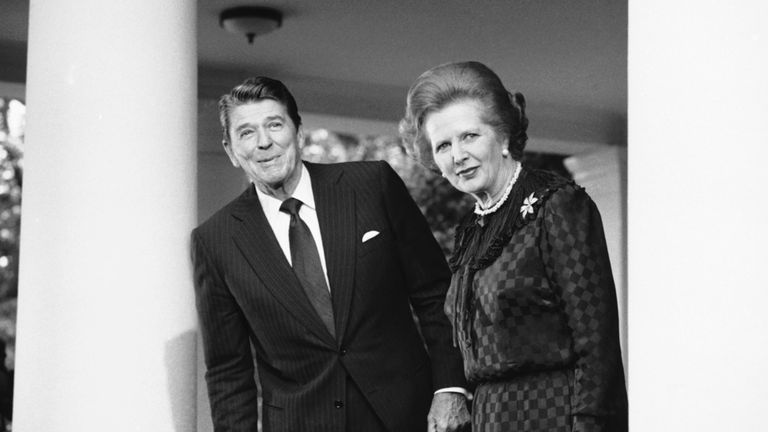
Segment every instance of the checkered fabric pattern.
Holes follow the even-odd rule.
[[[605,428],[605,418],[626,415],[626,395],[619,343],[616,297],[600,216],[593,202],[582,189],[570,183],[560,187],[545,199],[526,223],[515,231],[499,256],[489,266],[478,269],[467,263],[455,272],[446,307],[447,312],[457,323],[456,335],[465,360],[465,373],[470,381],[480,383],[474,404],[474,431],[626,431],[626,424]]]
[[[576,387],[579,391],[574,410],[599,415],[614,411],[609,406],[618,399],[626,399],[618,333],[618,318],[615,289],[599,212],[583,190],[566,187],[561,193],[554,194],[543,214],[546,234],[542,256],[548,276],[561,300],[564,315],[573,333],[573,349],[576,359]],[[615,386],[622,384],[620,389]]]
[[[539,230],[536,224],[529,224],[515,234],[503,253],[492,265],[477,272],[473,280],[474,303],[472,308],[475,312],[469,340],[471,355],[465,355],[465,370],[480,380],[486,380],[506,375],[511,367],[519,369],[548,368],[570,363],[573,354],[569,348],[571,344],[571,332],[562,316],[559,300],[550,286],[542,267],[537,245],[537,234]]]
[[[475,391],[472,418],[473,432],[497,432],[520,431],[555,432],[572,432],[571,409],[571,390],[573,386],[573,373],[569,370],[557,370],[522,375],[508,380],[501,380],[479,385]]]

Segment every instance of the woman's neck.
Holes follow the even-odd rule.
[[[487,209],[491,207],[501,199],[504,195],[507,187],[514,177],[518,162],[510,159],[510,163],[505,164],[506,168],[503,173],[504,181],[497,185],[496,191],[483,193],[474,196],[474,197],[482,209]]]

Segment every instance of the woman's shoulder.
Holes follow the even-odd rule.
[[[538,169],[525,169],[526,176],[523,180],[522,189],[524,189],[524,195],[529,196],[531,193],[543,199],[549,198],[553,194],[560,191],[576,190],[580,188],[573,180],[551,171]]]
[[[514,210],[514,217],[510,222],[518,229],[536,219],[541,209],[549,205],[548,203],[555,197],[571,194],[581,189],[573,180],[550,171],[535,169],[526,169],[521,176],[519,187],[511,205]]]
[[[573,207],[578,207],[592,204],[592,200],[583,187],[577,184],[574,180],[565,178],[557,174],[545,171],[536,171],[531,174],[538,177],[539,184],[535,191],[533,196],[539,198],[541,206],[550,209],[567,209]]]

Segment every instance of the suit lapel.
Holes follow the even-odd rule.
[[[258,197],[252,186],[247,193],[243,194],[233,209],[232,215],[241,222],[233,237],[235,243],[265,286],[272,294],[293,316],[297,321],[301,322],[310,330],[323,339],[330,343],[335,344],[332,337],[311,305],[282,251],[261,207]]]
[[[341,343],[346,328],[353,291],[356,249],[357,243],[356,234],[355,199],[354,192],[340,183],[343,172],[338,166],[307,164],[307,168],[310,174],[318,219],[322,237],[328,275],[332,297],[337,338]]]

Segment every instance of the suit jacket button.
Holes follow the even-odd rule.
[[[342,409],[344,405],[342,401],[340,400],[336,400],[334,403],[335,408],[340,409],[341,407]]]
[[[345,356],[347,354],[347,350],[345,349],[341,349],[339,353],[340,353],[341,356]]]

